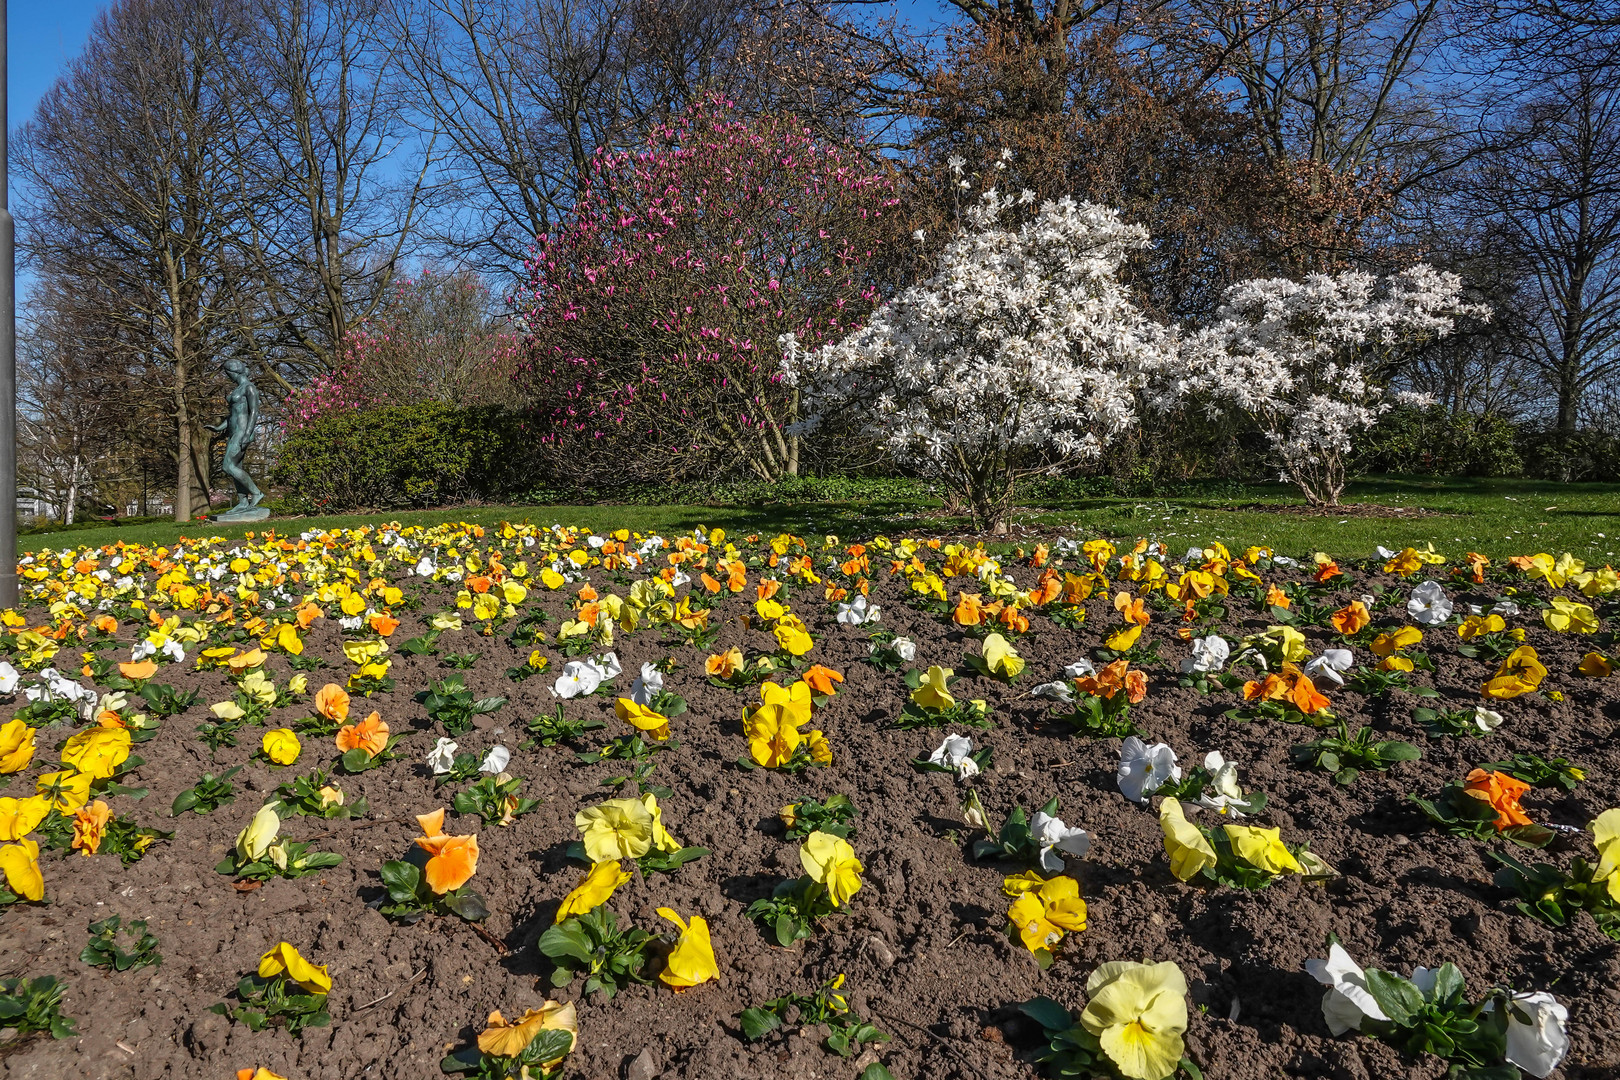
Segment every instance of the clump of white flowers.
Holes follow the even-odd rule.
[[[1489,307],[1463,303],[1461,277],[1422,264],[1381,280],[1367,273],[1313,274],[1301,282],[1280,278],[1250,280],[1228,288],[1214,324],[1183,339],[1179,359],[1164,369],[1174,376],[1158,385],[1158,404],[1169,407],[1188,394],[1202,402],[1211,417],[1233,408],[1247,414],[1268,437],[1284,480],[1297,484],[1312,505],[1336,505],[1346,483],[1346,461],[1355,437],[1401,400],[1422,402],[1420,395],[1386,392],[1376,373],[1404,348],[1451,334],[1458,316],[1490,317]]]
[[[1104,445],[1135,423],[1135,391],[1145,384],[1144,371],[1163,367],[1170,331],[1146,319],[1117,277],[1128,253],[1148,246],[1148,232],[1101,206],[1065,199],[1045,204],[1015,228],[1002,223],[1035,196],[1003,197],[993,189],[965,214],[970,224],[945,247],[932,278],[907,288],[874,312],[867,326],[836,343],[809,352],[790,334],[781,337],[784,376],[803,393],[805,431],[835,416],[852,420],[894,458],[938,481],[970,511],[978,528],[1001,526],[1019,478],[1099,456]]]

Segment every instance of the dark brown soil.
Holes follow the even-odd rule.
[[[901,678],[866,665],[866,634],[837,624],[807,588],[794,603],[819,639],[811,658],[845,673],[845,689],[816,716],[834,746],[835,764],[797,778],[739,768],[743,696],[705,682],[700,651],[662,645],[657,629],[619,637],[623,693],[641,663],[675,655],[682,666],[666,683],[690,702],[653,780],[672,789],[664,819],[680,839],[714,852],[672,874],[632,880],[610,902],[621,918],[660,932],[659,905],[709,919],[722,980],[677,996],[658,982],[580,1004],[581,1035],[567,1077],[616,1078],[644,1048],[668,1078],[854,1078],[864,1063],[835,1058],[812,1029],[743,1042],[736,1017],[744,1008],[847,972],[853,1005],[894,1038],[877,1052],[899,1080],[1033,1078],[1031,1034],[1009,1007],[1038,993],[1079,1008],[1085,978],[1097,963],[1117,959],[1176,960],[1192,988],[1188,1052],[1210,1078],[1437,1079],[1442,1063],[1407,1058],[1368,1038],[1331,1039],[1320,1012],[1321,989],[1302,969],[1333,931],[1361,963],[1401,970],[1455,961],[1476,992],[1496,983],[1553,991],[1569,1006],[1572,1049],[1557,1077],[1585,1080],[1620,1077],[1620,948],[1582,915],[1560,931],[1520,915],[1492,882],[1486,845],[1431,832],[1405,796],[1432,793],[1479,762],[1521,751],[1564,755],[1586,766],[1588,779],[1572,796],[1536,789],[1526,803],[1536,820],[1579,826],[1620,801],[1617,684],[1573,675],[1583,644],[1519,616],[1566,698],[1504,702],[1505,725],[1488,739],[1427,739],[1410,718],[1416,697],[1369,702],[1343,690],[1331,695],[1342,716],[1422,745],[1424,758],[1342,788],[1288,760],[1308,730],[1222,719],[1233,698],[1176,688],[1175,667],[1187,651],[1163,618],[1150,627],[1165,656],[1135,714],[1148,739],[1170,742],[1185,766],[1218,748],[1271,800],[1262,821],[1323,856],[1344,874],[1324,887],[1287,879],[1255,894],[1171,878],[1154,811],[1128,803],[1114,786],[1119,740],[1076,741],[1048,723],[1049,704],[1026,693],[1096,647],[1118,616],[1097,597],[1080,632],[1040,618],[1018,646],[1030,668],[1013,688],[978,678],[961,686],[994,705],[994,766],[975,783],[994,815],[1061,797],[1063,818],[1096,836],[1091,857],[1078,865],[1091,919],[1047,973],[1005,937],[1004,867],[969,862],[958,784],[907,764],[936,746],[942,734],[889,728],[904,699]],[[411,731],[402,761],[341,782],[369,799],[374,819],[355,823],[289,818],[283,832],[345,856],[337,869],[240,893],[213,868],[275,785],[335,757],[330,739],[310,739],[293,771],[250,762],[237,777],[239,798],[210,815],[167,816],[171,800],[203,774],[249,761],[258,733],[213,757],[193,732],[208,702],[226,697],[222,676],[165,666],[159,680],[203,689],[206,699],[138,748],[146,799],[116,798],[114,809],[176,833],[130,868],[109,857],[45,857],[48,906],[17,905],[0,914],[0,975],[61,976],[81,1038],[32,1041],[0,1057],[4,1078],[220,1078],[259,1065],[296,1080],[431,1079],[444,1052],[472,1038],[492,1008],[513,1015],[555,993],[534,943],[583,871],[565,858],[577,809],[612,794],[599,784],[614,764],[579,765],[570,748],[515,750],[510,768],[544,804],[506,830],[451,815],[448,832],[478,831],[482,856],[474,883],[489,900],[488,941],[458,919],[396,925],[367,905],[379,895],[378,865],[403,855],[416,831],[412,816],[449,802],[421,762],[438,733],[412,695],[450,672],[435,659],[393,654],[397,690],[373,702],[396,731]],[[743,909],[798,869],[797,845],[782,838],[776,809],[798,795],[852,797],[866,882],[848,910],[791,950],[772,947]],[[332,971],[331,1027],[259,1034],[210,1012],[265,950],[283,938]],[[511,700],[459,743],[468,751],[522,741],[515,729],[553,705],[550,674],[513,685],[502,673],[528,653],[468,632],[443,636],[444,651],[481,651],[467,685]],[[88,923],[114,913],[147,920],[161,941],[162,967],[109,976],[78,961]],[[872,587],[886,626],[918,641],[917,662],[956,667],[975,646],[950,624],[905,606],[901,585],[880,570]],[[1488,664],[1458,656],[1452,628],[1427,632],[1437,674],[1417,676],[1455,705],[1474,705]],[[716,603],[720,647],[773,648],[768,635],[741,627],[753,589]],[[306,652],[334,660],[310,685],[348,674],[332,619],[309,632]],[[1270,621],[1236,597],[1223,631],[1233,638]],[[598,714],[619,734],[609,695],[566,704],[569,716]],[[418,634],[449,591],[435,590],[392,640]],[[529,600],[560,617],[571,596],[536,590]],[[1546,853],[1563,865],[1590,845],[1571,836]],[[1460,604],[1500,593],[1448,587]],[[1343,599],[1361,593],[1373,573],[1345,586]],[[269,661],[279,683],[289,674],[280,656]]]

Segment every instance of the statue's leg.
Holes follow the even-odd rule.
[[[222,462],[222,470],[232,479],[238,495],[237,508],[245,508],[257,505],[263,499],[263,494],[240,463],[246,446],[238,443],[234,438],[228,441]]]

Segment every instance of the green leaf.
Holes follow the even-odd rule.
[[[345,752],[340,759],[345,770],[351,774],[363,771],[371,767],[374,760],[363,748],[357,747]]]
[[[1410,1027],[1416,1016],[1422,1012],[1425,1004],[1421,992],[1410,981],[1380,969],[1368,968],[1366,974],[1368,990],[1391,1021],[1401,1027]]]
[[[858,1080],[893,1080],[892,1074],[882,1062],[873,1062],[859,1075]]]
[[[443,898],[444,906],[462,918],[470,922],[479,922],[488,916],[489,912],[482,896],[478,893],[469,889],[463,888],[447,894]]]
[[[441,1071],[450,1074],[458,1074],[474,1072],[481,1068],[483,1060],[483,1054],[475,1044],[468,1047],[463,1047],[454,1053],[443,1058],[440,1064]]]
[[[574,1044],[574,1037],[570,1032],[558,1029],[544,1029],[529,1043],[528,1056],[540,1061],[546,1061],[566,1056]]]
[[[577,917],[571,917],[562,923],[551,927],[542,934],[537,943],[538,947],[543,954],[555,960],[570,958],[589,965],[592,957],[592,947],[588,935],[579,924]]]
[[[421,878],[421,871],[416,865],[403,861],[389,861],[383,863],[378,872],[390,896],[395,902],[404,903],[415,899]]]
[[[1403,741],[1391,740],[1375,744],[1374,750],[1379,759],[1386,762],[1412,761],[1421,759],[1421,751],[1414,745]]]
[[[740,1021],[743,1034],[748,1041],[756,1041],[766,1034],[782,1025],[782,1019],[773,1012],[758,1008],[747,1008],[740,1014]]]
[[[1466,993],[1466,983],[1458,968],[1450,962],[1444,962],[1436,972],[1434,1000],[1441,1003],[1461,1000]]]

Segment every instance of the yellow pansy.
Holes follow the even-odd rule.
[[[309,994],[322,995],[329,993],[332,987],[332,981],[325,966],[312,965],[289,943],[283,941],[265,953],[261,958],[258,968],[260,978],[272,978],[281,974]]]
[[[565,897],[553,922],[560,923],[570,916],[585,914],[606,902],[617,888],[631,879],[632,873],[621,870],[618,859],[594,863],[582,882]]]
[[[1251,865],[1268,873],[1277,874],[1286,872],[1303,873],[1300,864],[1280,839],[1280,829],[1226,824],[1224,830],[1236,856]]]
[[[1179,801],[1175,798],[1165,797],[1160,805],[1160,822],[1167,854],[1170,860],[1172,872],[1179,880],[1185,881],[1216,864],[1217,858],[1213,847],[1200,829],[1187,821]]]

